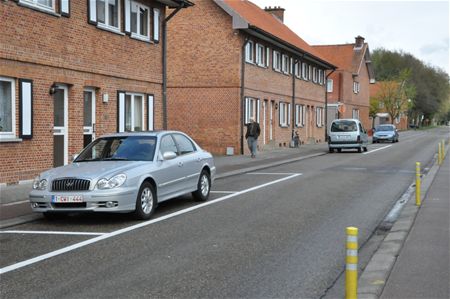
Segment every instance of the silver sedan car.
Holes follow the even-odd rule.
[[[52,217],[71,212],[133,212],[138,219],[149,219],[158,203],[190,192],[196,200],[206,201],[209,197],[211,187],[216,171],[212,155],[203,149],[184,133],[175,131],[153,131],[155,132],[120,133],[104,136],[95,140],[84,149],[71,164],[46,171],[42,173],[34,180],[33,189],[29,195],[31,206],[34,212],[43,212],[46,217]]]

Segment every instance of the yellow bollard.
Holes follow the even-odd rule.
[[[416,162],[416,191],[415,189],[416,197],[416,206],[420,206],[421,204],[421,185],[420,168],[420,162]]]
[[[358,228],[354,227],[346,227],[347,238],[346,249],[347,249],[346,260],[346,280],[345,284],[346,292],[345,290],[346,295],[345,299],[357,299],[357,292],[358,270],[358,243],[357,239],[358,235]]]

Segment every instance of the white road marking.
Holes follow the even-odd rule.
[[[252,175],[295,175],[293,174],[298,175],[302,175],[302,173],[272,173],[256,172],[249,172],[251,173],[247,173],[245,174]]]
[[[74,232],[54,231],[30,231],[14,230],[11,230],[7,231],[0,231],[0,233],[7,234],[41,234],[60,235],[102,235],[106,233],[85,232]]]
[[[353,167],[347,167],[342,169],[347,170],[354,170],[363,171],[367,170],[367,168]]]
[[[9,206],[21,204],[25,203],[29,203],[29,200],[25,200],[21,201],[13,202],[10,203],[2,204],[2,206]]]
[[[210,193],[225,194],[233,194],[239,192],[237,191],[210,191]]]
[[[41,261],[57,256],[94,243],[119,235],[159,222],[196,210],[225,200],[269,186],[275,184],[297,177],[300,174],[293,174],[293,175],[276,180],[250,188],[228,195],[188,208],[154,219],[131,226],[95,237],[57,250],[8,266],[0,268],[0,275]]]
[[[393,145],[389,145],[387,146],[386,146],[379,148],[363,153],[364,154],[368,154],[381,150],[391,147]]]

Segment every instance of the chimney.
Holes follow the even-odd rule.
[[[356,37],[355,38],[355,47],[353,48],[361,48],[363,47],[365,38],[359,35]]]
[[[265,11],[270,13],[278,19],[283,23],[284,23],[284,13],[285,9],[280,7],[281,6],[275,7],[274,5],[273,9],[270,5],[269,7],[265,7]]]

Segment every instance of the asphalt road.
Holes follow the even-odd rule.
[[[138,222],[125,215],[75,215],[67,219],[50,222],[42,220],[7,229],[12,232],[0,234],[0,270],[4,273],[0,276],[1,298],[98,298],[102,297],[191,298],[276,298],[284,297],[315,298],[323,296],[344,269],[345,258],[345,226],[357,226],[360,231],[359,244],[365,243],[394,204],[414,180],[416,160],[425,166],[431,163],[439,140],[448,137],[448,130],[438,130],[408,132],[402,135],[399,143],[370,145],[367,153],[346,152],[327,155],[260,171],[217,180],[211,200],[205,204],[198,204],[189,197],[179,198],[161,205],[152,221]]]

